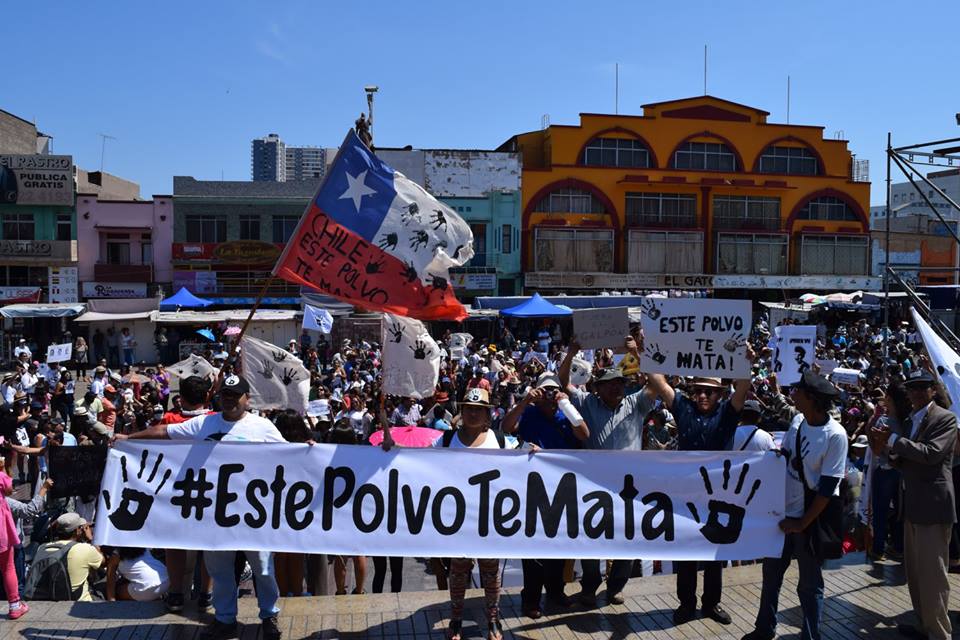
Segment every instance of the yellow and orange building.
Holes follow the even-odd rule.
[[[500,147],[522,155],[522,258],[527,289],[562,291],[656,287],[791,289],[872,289],[880,280],[870,277],[869,183],[854,178],[854,160],[845,141],[823,138],[823,127],[769,123],[763,110],[708,96],[643,105],[643,116],[581,114],[580,125],[551,125],[543,130],[516,135]]]

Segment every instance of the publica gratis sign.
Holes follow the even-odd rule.
[[[0,155],[0,204],[45,204],[70,206],[74,204],[74,184],[72,156],[64,155]]]

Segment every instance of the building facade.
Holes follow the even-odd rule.
[[[314,180],[323,178],[326,172],[326,152],[324,148],[312,147],[297,147],[287,146],[285,153],[285,181],[293,181]]]
[[[264,137],[252,140],[251,163],[251,173],[253,181],[282,182],[286,181],[286,146],[276,133],[271,133]]]
[[[518,152],[523,161],[520,250],[527,288],[550,291],[655,288],[855,289],[876,287],[879,283],[871,274],[869,224],[869,183],[854,178],[854,159],[843,140],[823,139],[823,127],[768,123],[766,111],[708,96],[645,105],[642,116],[581,114],[580,125],[552,125],[543,130],[513,136],[499,150]]]
[[[291,237],[310,200],[319,188],[319,180],[288,182],[255,182],[199,181],[191,177],[174,176],[173,209],[172,281],[175,289],[184,286],[195,294],[225,305],[252,304],[266,282],[285,244]],[[299,300],[299,287],[275,279],[265,292],[267,305],[296,305]]]
[[[86,299],[151,297],[160,291],[169,296],[173,279],[171,266],[174,214],[172,197],[156,195],[152,200],[110,200],[98,198],[96,194],[82,194],[77,195],[77,239],[80,247],[78,269],[81,298]]]

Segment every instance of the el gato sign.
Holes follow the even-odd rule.
[[[273,264],[280,255],[280,250],[277,246],[267,242],[251,240],[240,240],[217,245],[213,251],[212,257],[215,262],[235,264]]]

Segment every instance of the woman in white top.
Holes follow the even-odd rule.
[[[142,548],[121,548],[109,559],[107,579],[107,600],[132,600],[144,602],[160,600],[166,593],[169,588],[169,580],[167,570],[164,564],[152,556],[150,552]]]

